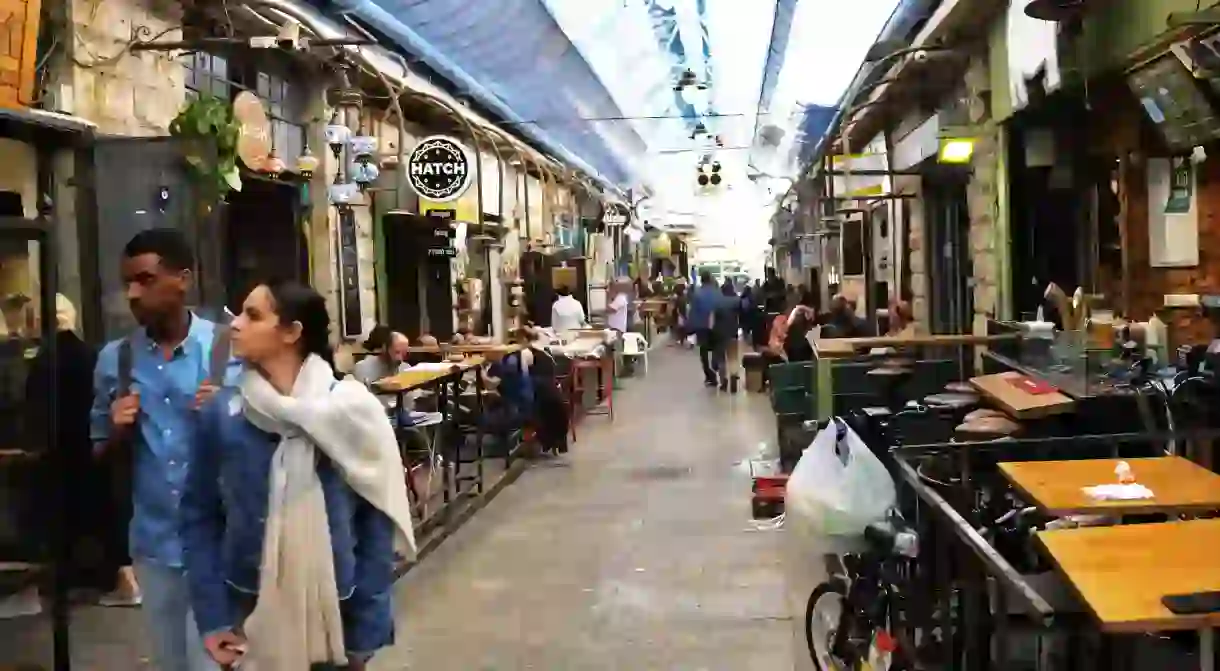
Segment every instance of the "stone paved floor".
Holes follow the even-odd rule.
[[[774,421],[764,395],[723,395],[702,388],[694,352],[667,349],[654,352],[650,375],[626,381],[616,403],[617,418],[589,417],[578,429],[578,440],[564,461],[533,467],[402,581],[398,589],[400,645],[379,655],[374,670],[421,669],[427,671],[583,671],[587,670],[786,671],[794,668],[793,623],[787,603],[780,533],[750,530],[749,477],[737,463],[757,453],[759,441],[774,439]]]

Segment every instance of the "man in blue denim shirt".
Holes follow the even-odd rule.
[[[195,411],[225,380],[207,380],[216,324],[193,314],[186,307],[186,296],[192,280],[193,252],[183,235],[174,229],[149,229],[134,236],[125,247],[120,267],[131,310],[141,328],[128,336],[110,343],[101,351],[94,375],[95,402],[91,415],[91,435],[97,455],[131,462],[134,510],[129,533],[130,551],[144,596],[143,609],[147,617],[158,668],[168,671],[214,671],[217,667],[206,655],[192,614],[184,575],[179,525],[179,508],[194,437]],[[130,343],[130,371],[120,371],[124,339]],[[121,396],[120,378],[130,374],[130,393]]]
[[[695,291],[691,300],[687,326],[695,333],[698,345],[701,365],[705,380],[705,386],[714,387],[718,384],[712,364],[712,356],[714,345],[714,335],[712,329],[713,313],[722,300],[720,289],[711,273],[705,270],[700,273],[701,286]]]

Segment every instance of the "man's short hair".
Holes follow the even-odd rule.
[[[713,277],[710,271],[704,271],[700,272],[700,279],[701,283],[706,284],[710,284],[714,282]]]
[[[178,271],[193,269],[195,263],[194,254],[190,244],[179,230],[168,228],[155,228],[142,231],[133,236],[125,246],[123,250],[124,257],[131,258],[147,254],[154,254],[160,257],[162,265],[169,269]]]

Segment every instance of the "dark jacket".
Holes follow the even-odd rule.
[[[722,294],[720,302],[714,310],[713,333],[720,342],[736,338],[741,325],[741,300],[735,296],[726,296]]]
[[[271,461],[281,437],[257,429],[240,413],[240,391],[226,386],[199,413],[199,431],[181,503],[181,526],[186,570],[193,609],[200,632],[205,635],[232,628],[241,621],[244,610],[230,591],[257,595],[269,496]],[[368,654],[393,643],[394,616],[390,598],[394,579],[394,528],[390,518],[352,491],[332,462],[323,455],[318,459],[318,472],[325,499],[347,651]]]

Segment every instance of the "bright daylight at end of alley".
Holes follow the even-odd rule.
[[[1220,0],[1,0],[7,50],[0,60],[0,671],[1216,671],[1220,599],[1220,171]]]

